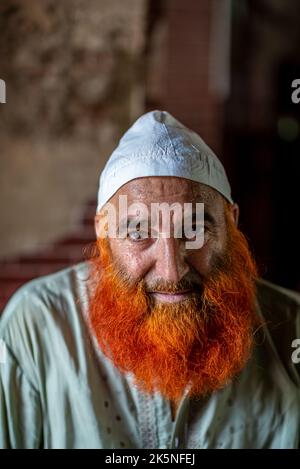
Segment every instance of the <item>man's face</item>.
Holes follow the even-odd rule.
[[[169,237],[141,238],[132,233],[125,238],[98,239],[96,255],[92,260],[95,267],[92,278],[95,282],[95,292],[91,301],[90,318],[94,332],[103,351],[122,372],[132,372],[136,379],[136,384],[146,391],[159,390],[165,397],[176,400],[181,396],[186,386],[190,386],[190,394],[198,396],[218,389],[243,368],[251,352],[253,330],[256,320],[254,309],[254,298],[256,267],[243,234],[236,227],[237,207],[230,207],[218,193],[207,186],[180,178],[170,177],[147,177],[132,181],[122,187],[109,202],[114,204],[118,213],[119,195],[128,195],[128,205],[134,202],[144,203],[150,209],[150,203],[156,203],[204,203],[204,243],[200,249],[186,249],[186,238],[176,238],[173,233]],[[96,216],[96,232],[100,232]]]
[[[182,279],[201,284],[201,278],[206,278],[211,272],[214,259],[223,252],[226,246],[227,233],[224,209],[224,202],[221,195],[206,185],[176,177],[149,177],[133,180],[126,184],[114,195],[110,201],[115,207],[119,216],[119,195],[127,196],[128,204],[137,203],[144,203],[151,215],[151,204],[155,202],[160,204],[165,203],[169,204],[178,203],[184,208],[184,203],[192,203],[193,208],[197,202],[204,203],[205,215],[205,225],[204,244],[201,249],[186,249],[186,238],[165,237],[140,239],[136,230],[130,232],[126,239],[112,238],[109,241],[113,258],[133,280],[144,280],[150,294],[155,302],[173,302],[180,301],[191,296],[193,291],[175,295],[152,292],[150,288],[158,282],[170,282],[177,283]],[[232,208],[232,217],[234,217],[236,208]]]

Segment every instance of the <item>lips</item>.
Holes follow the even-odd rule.
[[[184,291],[176,292],[163,292],[159,291],[159,292],[155,291],[149,292],[153,298],[157,301],[170,303],[183,301],[189,298],[190,298],[191,294],[194,290],[182,290]]]

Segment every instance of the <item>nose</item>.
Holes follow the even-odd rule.
[[[186,253],[184,243],[178,238],[171,237],[167,238],[158,238],[155,244],[155,259],[154,272],[151,272],[158,278],[162,278],[167,281],[175,282],[179,282],[185,275],[189,271],[189,267],[186,263]]]

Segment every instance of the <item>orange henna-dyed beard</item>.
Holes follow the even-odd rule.
[[[196,285],[183,279],[176,284],[165,282],[146,286],[143,280],[135,282],[113,261],[107,240],[98,238],[96,255],[91,259],[94,268],[95,289],[90,308],[90,319],[92,327],[102,351],[109,357],[120,371],[133,373],[136,385],[146,392],[160,391],[164,397],[177,402],[188,385],[190,397],[201,396],[221,388],[244,367],[252,351],[254,326],[258,324],[254,308],[255,282],[258,274],[244,235],[234,226],[227,213],[228,240],[225,254],[215,259],[210,277],[202,280],[201,288],[195,297],[178,303],[163,303],[153,304],[147,291],[179,291]]]

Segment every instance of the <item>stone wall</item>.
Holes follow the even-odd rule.
[[[52,0],[0,0],[0,78],[6,81],[7,103],[0,105],[0,195],[1,229],[0,258],[42,247],[75,228],[81,215],[81,209],[86,201],[96,196],[99,173],[121,134],[137,116],[144,111],[144,82],[143,78],[146,10],[147,0],[65,0],[60,2]]]

